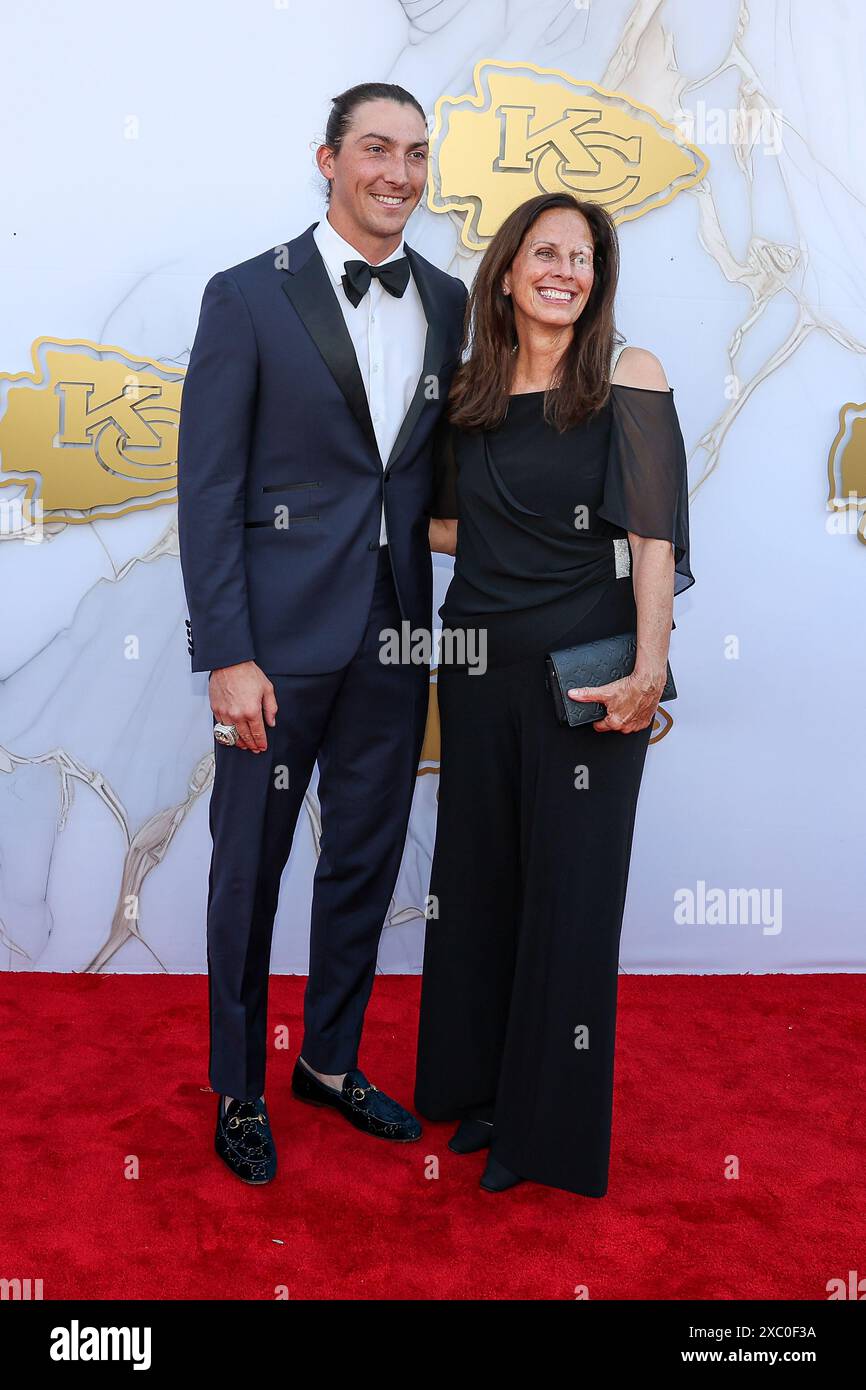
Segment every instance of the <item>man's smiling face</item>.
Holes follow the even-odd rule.
[[[386,256],[398,244],[408,218],[422,197],[426,182],[429,147],[425,120],[413,106],[386,99],[363,102],[353,113],[339,152],[335,154],[328,146],[321,146],[317,154],[318,167],[331,184],[331,197],[328,211],[329,219],[340,233],[353,244],[357,242],[391,244],[381,255]]]

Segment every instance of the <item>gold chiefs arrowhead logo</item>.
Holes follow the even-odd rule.
[[[866,544],[866,403],[849,402],[842,406],[839,413],[839,427],[829,453],[828,468],[829,485],[828,508],[835,513],[848,512],[851,519],[856,521],[856,533],[860,541]]]
[[[483,250],[504,219],[519,204],[543,192],[570,191],[582,199],[602,203],[617,223],[630,220],[671,201],[678,193],[698,183],[709,167],[708,158],[655,112],[619,92],[611,92],[557,70],[540,68],[528,63],[502,63],[482,59],[474,71],[475,93],[437,100],[428,186],[428,206],[436,213],[465,212],[461,240],[471,250]]]
[[[38,339],[32,346],[33,373],[0,374],[0,486],[26,487],[25,509],[40,507],[43,521],[90,522],[176,501],[177,438],[183,370],[167,368],[154,360],[131,356],[122,349],[83,340]]]

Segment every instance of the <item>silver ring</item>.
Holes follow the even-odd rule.
[[[234,746],[238,740],[238,731],[236,726],[217,722],[214,726],[213,734],[216,741],[226,746]]]

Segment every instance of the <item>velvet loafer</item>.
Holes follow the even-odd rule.
[[[419,1121],[401,1105],[374,1086],[358,1068],[347,1072],[340,1092],[322,1082],[298,1059],[292,1078],[292,1093],[297,1099],[309,1104],[331,1107],[336,1110],[355,1127],[370,1135],[398,1142],[410,1142],[418,1139],[423,1131]]]
[[[219,1095],[214,1147],[216,1152],[234,1174],[243,1181],[252,1185],[261,1185],[274,1179],[277,1167],[277,1156],[266,1106],[263,1100],[231,1100],[225,1110],[224,1096]]]

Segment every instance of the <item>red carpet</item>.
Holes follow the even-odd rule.
[[[445,1148],[451,1126],[427,1125],[420,1143],[397,1147],[359,1134],[333,1114],[292,1101],[288,1085],[300,1035],[301,978],[273,977],[269,1025],[289,1024],[293,1046],[270,1056],[267,1095],[279,1157],[278,1179],[260,1190],[239,1183],[212,1153],[215,1101],[207,1082],[207,982],[203,976],[84,976],[0,974],[3,1039],[3,1200],[0,1218],[0,1277],[42,1278],[45,1298],[273,1299],[282,1285],[293,1299],[572,1299],[584,1284],[592,1299],[826,1299],[827,1280],[866,1273],[865,976],[621,977],[611,1190],[604,1199],[581,1198],[530,1184],[494,1197],[478,1190],[482,1156],[457,1158]],[[361,1065],[375,1083],[411,1105],[418,979],[379,976],[369,1014]],[[724,1177],[729,1154],[739,1158],[739,1180]],[[432,1154],[439,1160],[439,1179],[428,1179]],[[137,1158],[138,1178],[124,1175]]]

